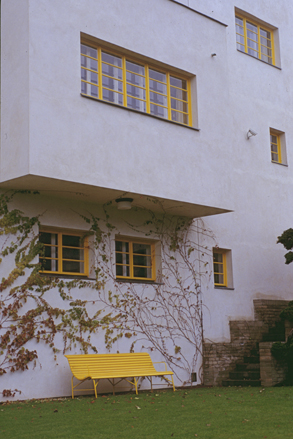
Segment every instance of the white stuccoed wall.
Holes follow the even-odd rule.
[[[33,0],[14,2],[3,0],[2,4],[1,125],[1,182],[29,174],[189,202],[231,209],[232,213],[205,218],[205,224],[213,231],[217,246],[232,250],[234,290],[214,289],[212,280],[203,283],[204,319],[204,338],[216,341],[229,341],[229,319],[253,318],[253,298],[292,299],[292,268],[284,265],[284,248],[275,242],[283,230],[293,226],[292,173],[293,160],[292,93],[292,73],[293,5],[285,0],[267,1],[239,0],[236,5],[230,0],[181,0],[183,4],[224,23],[226,27],[172,1],[162,0],[133,0],[115,1],[89,0],[85,2]],[[192,81],[194,126],[198,131],[80,97],[80,36],[81,32],[195,75]],[[280,69],[268,65],[237,51],[235,38],[234,5],[279,29]],[[270,163],[269,127],[285,132],[286,138],[288,167]],[[48,209],[46,221],[60,227],[74,227],[72,217],[58,209]],[[60,387],[59,372],[54,373],[52,396]],[[245,135],[250,127],[257,132],[257,136],[247,140]],[[25,207],[29,213],[37,209],[28,203]],[[45,396],[46,384],[38,395]],[[61,394],[67,394],[67,383]],[[32,394],[28,385],[27,397]]]

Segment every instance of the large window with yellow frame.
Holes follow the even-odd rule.
[[[263,61],[269,64],[275,65],[274,53],[274,49],[273,34],[272,30],[267,28],[262,25],[247,18],[237,14],[235,17],[236,23],[236,33],[237,49]]]
[[[143,242],[136,240],[132,240],[116,239],[115,244],[116,270],[116,278],[138,280],[146,280],[151,281],[155,280],[156,275],[155,264],[155,243]]]
[[[88,237],[81,234],[66,232],[45,230],[41,230],[39,236],[39,242],[44,245],[39,256],[39,261],[41,265],[40,272],[45,273],[84,276],[88,276]]]
[[[192,122],[191,117],[190,80],[146,63],[100,47],[87,44],[81,44],[81,93],[95,98],[176,122],[182,124],[191,126]]]

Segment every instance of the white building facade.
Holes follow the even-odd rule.
[[[200,320],[197,341],[193,343],[185,334],[166,337],[167,362],[176,374],[175,385],[205,383],[202,354],[204,343],[230,343],[230,320],[254,320],[254,300],[292,300],[292,272],[284,263],[284,248],[276,245],[277,237],[292,225],[293,209],[292,194],[293,176],[292,75],[293,55],[291,51],[293,8],[287,1],[217,0],[86,0],[82,2],[66,0],[1,0],[1,131],[0,188],[2,192],[19,190],[38,191],[38,195],[18,194],[11,204],[29,216],[40,215],[40,227],[34,227],[48,251],[42,259],[44,273],[66,280],[79,278],[93,282],[99,264],[91,235],[85,240],[89,227],[82,217],[91,215],[105,219],[105,205],[113,227],[109,236],[110,289],[119,283],[121,294],[134,285],[139,296],[151,289],[152,293],[166,282],[161,236],[145,224],[153,211],[157,218],[177,222],[178,216],[193,219],[188,240],[195,243],[197,255],[193,261],[197,274],[196,286]],[[70,395],[70,369],[61,351],[55,362],[47,346],[40,344],[38,361],[35,368],[2,375],[1,389],[20,389],[22,399]],[[165,360],[163,351],[147,336],[147,345],[138,335],[134,350],[148,349],[155,361]],[[110,352],[128,352],[134,339],[126,336],[114,341]],[[75,293],[80,299],[91,301],[99,308],[99,298],[89,286]],[[178,341],[185,366],[168,361]],[[92,342],[100,353],[107,352],[103,335],[92,335]],[[131,199],[131,209],[122,211],[116,199]],[[61,240],[66,248],[74,247],[77,256],[60,254]],[[54,289],[50,299],[55,307],[60,298]],[[11,268],[1,264],[1,277],[5,277]],[[78,345],[71,353],[80,353]]]

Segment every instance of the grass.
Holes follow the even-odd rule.
[[[0,439],[49,439],[53,438],[72,439],[111,439],[115,438],[124,439],[161,439],[169,438],[180,439],[196,438],[203,439],[259,439],[266,438],[271,439],[280,438],[284,439],[293,437],[293,387],[277,388],[200,388],[179,390],[174,393],[170,391],[141,392],[137,397],[135,394],[99,395],[97,401],[92,397],[81,397],[74,399],[34,400],[4,404],[0,405]]]

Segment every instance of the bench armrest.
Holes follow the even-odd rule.
[[[165,365],[165,369],[167,372],[167,367],[166,362],[162,361],[158,362],[153,362],[153,364],[164,364]]]

